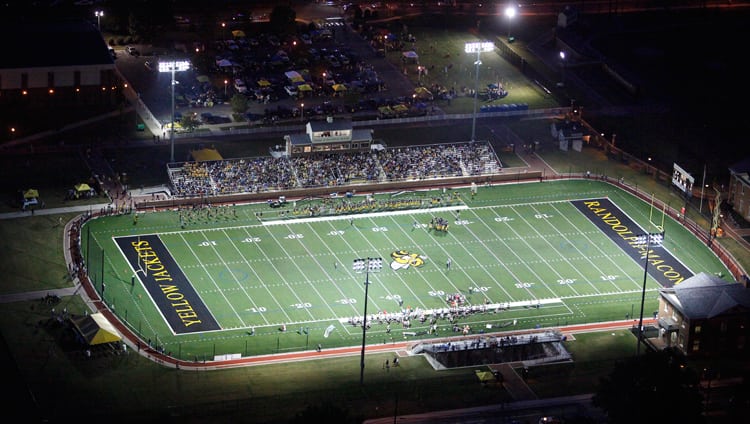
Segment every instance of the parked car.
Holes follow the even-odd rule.
[[[140,54],[140,52],[133,46],[127,46],[125,49],[127,53],[133,56],[139,56]]]
[[[245,83],[242,79],[238,78],[234,80],[234,87],[237,92],[242,93],[246,93],[247,91],[247,87]]]
[[[297,97],[298,93],[297,88],[296,86],[290,86],[285,86],[284,89],[287,94],[291,97]]]
[[[151,61],[146,61],[144,64],[145,69],[150,72],[152,72],[156,71],[156,67],[155,67],[154,63],[150,62]]]

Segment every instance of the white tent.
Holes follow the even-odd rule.
[[[419,58],[418,54],[414,51],[406,51],[402,53],[402,54],[405,59],[412,60],[416,62],[420,59]]]

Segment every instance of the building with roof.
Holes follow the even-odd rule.
[[[121,101],[122,79],[115,66],[112,54],[96,26],[86,20],[76,19],[72,20],[34,20],[6,21],[0,28],[0,48],[3,53],[3,59],[0,63],[0,106],[8,108],[45,110],[96,105],[114,105]]]
[[[729,167],[730,175],[729,187],[727,193],[727,203],[731,206],[734,211],[747,220],[750,220],[750,158],[746,158]]]
[[[336,153],[366,151],[377,147],[373,142],[373,129],[354,129],[350,120],[334,120],[331,116],[324,120],[309,121],[306,125],[304,133],[284,135],[285,144],[271,149],[271,154],[275,156],[287,156],[291,157],[319,153]]]
[[[716,276],[702,272],[673,287],[659,289],[659,309],[657,313],[657,321],[659,329],[659,345],[675,348],[687,356],[718,357],[735,357],[746,358],[750,357],[750,296],[750,290],[743,284],[736,282],[727,282]]]

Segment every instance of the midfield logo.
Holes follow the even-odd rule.
[[[424,265],[425,263],[426,256],[423,256],[417,253],[411,253],[405,250],[399,250],[391,253],[391,258],[393,259],[391,263],[391,267],[393,270],[406,269],[410,267],[418,268]]]

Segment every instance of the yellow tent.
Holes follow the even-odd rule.
[[[85,192],[91,190],[91,188],[88,184],[84,183],[82,183],[75,186],[75,190],[78,192]]]
[[[402,104],[399,104],[392,106],[392,110],[397,113],[403,113],[407,111],[408,111],[408,107],[406,105]]]
[[[342,84],[334,84],[332,87],[333,90],[337,92],[344,91],[348,90],[347,89],[346,85]]]
[[[233,30],[232,33],[233,37],[238,38],[242,38],[246,36],[243,30]]]
[[[422,99],[431,100],[433,99],[433,95],[427,88],[423,87],[419,87],[415,88],[415,94],[417,98]]]
[[[76,318],[70,318],[77,331],[83,338],[87,344],[92,345],[115,342],[122,339],[115,327],[100,313],[96,313]]]
[[[257,84],[261,87],[268,87],[272,85],[269,81],[265,79],[262,79],[257,82]]]
[[[307,91],[311,91],[313,90],[311,86],[308,84],[302,84],[297,87],[297,88],[299,91],[303,91],[303,92]]]
[[[38,198],[39,196],[39,194],[37,190],[35,189],[27,189],[29,190],[25,190],[23,194],[24,198],[25,199]]]
[[[215,149],[207,148],[203,148],[203,149],[191,151],[191,155],[194,160],[198,162],[207,161],[214,161],[223,160],[223,158],[219,152]]]
[[[489,371],[485,371],[475,370],[477,377],[482,384],[485,384],[491,382],[496,382],[498,381],[493,372]]]

